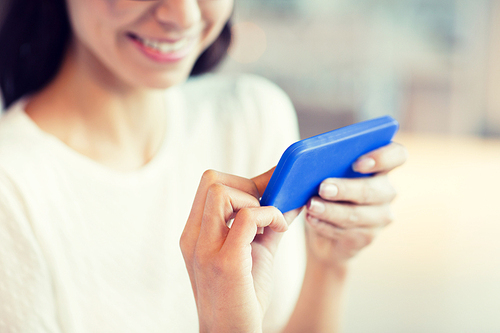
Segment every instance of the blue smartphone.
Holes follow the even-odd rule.
[[[319,184],[327,178],[351,178],[369,176],[354,171],[351,166],[359,157],[371,151],[389,144],[399,128],[398,122],[390,116],[385,116],[351,125],[305,139],[297,142],[288,147],[281,157],[260,201],[262,206],[276,206],[282,213],[304,206],[311,197],[318,195]]]

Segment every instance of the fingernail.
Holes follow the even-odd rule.
[[[320,196],[326,199],[332,199],[337,195],[339,191],[337,186],[335,184],[325,183],[321,183],[319,190],[319,192]]]
[[[309,210],[311,211],[319,214],[324,212],[325,210],[325,205],[321,202],[315,199],[313,199],[310,201]]]
[[[356,171],[364,172],[369,171],[374,168],[376,163],[374,159],[370,157],[362,157],[356,161],[353,166],[353,169]]]
[[[316,218],[311,216],[312,215],[307,215],[307,219],[309,222],[310,223],[313,225],[315,225],[319,223],[319,219]]]
[[[258,227],[257,230],[257,234],[264,234],[264,227]]]

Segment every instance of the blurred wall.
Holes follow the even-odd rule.
[[[480,135],[485,136],[500,135],[500,66],[497,60],[500,56],[500,5],[498,0],[240,0],[236,2],[235,23],[235,40],[229,61],[224,66],[223,71],[242,71],[256,73],[267,77],[277,83],[291,96],[303,125],[303,137],[359,120],[385,114],[393,115],[399,119],[404,130],[411,131]],[[328,124],[327,119],[335,119],[334,124]]]

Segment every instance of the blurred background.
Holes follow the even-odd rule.
[[[272,80],[288,93],[296,108],[303,138],[358,121],[386,114],[394,116],[402,126],[396,139],[408,148],[411,157],[405,165],[392,173],[392,181],[400,194],[393,205],[397,221],[381,233],[377,240],[354,260],[349,287],[346,293],[345,332],[415,333],[442,332],[500,333],[500,193],[500,65],[500,0],[238,0],[235,9],[234,42],[222,71],[256,73]]]
[[[320,118],[326,116],[342,125],[353,121],[385,114],[397,116],[404,130],[489,136],[500,135],[500,49],[500,2],[492,0],[238,0],[236,4],[235,44],[223,70],[253,72],[269,78],[279,85],[290,95],[304,125],[310,125],[307,114]],[[304,128],[304,135],[313,134]]]

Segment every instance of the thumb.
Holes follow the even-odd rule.
[[[273,167],[273,168],[262,174],[251,179],[255,183],[258,190],[260,196],[262,196],[273,173],[275,169],[275,167]]]

